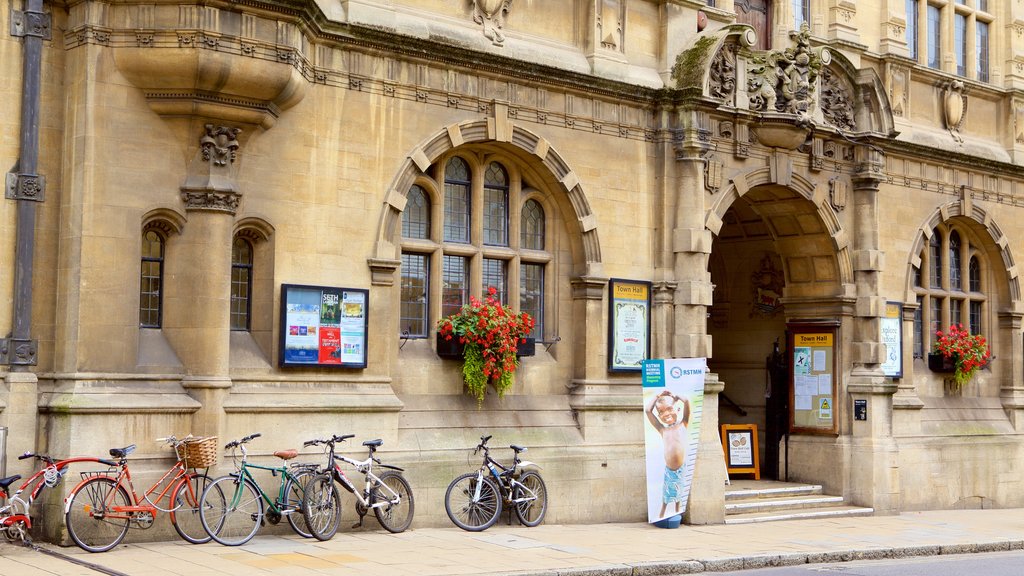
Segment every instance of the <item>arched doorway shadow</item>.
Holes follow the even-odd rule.
[[[718,415],[720,424],[756,424],[760,433],[762,477],[781,478],[778,445],[788,426],[788,385],[784,372],[771,379],[768,362],[776,348],[785,348],[787,321],[812,318],[837,320],[849,303],[853,274],[848,243],[835,211],[812,182],[797,174],[787,174],[782,185],[767,167],[736,178],[712,209],[709,228],[715,235],[708,267],[715,290],[707,329],[713,340],[713,353],[708,365],[725,384]]]

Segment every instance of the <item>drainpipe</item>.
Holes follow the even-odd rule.
[[[31,339],[33,260],[36,204],[44,199],[45,179],[37,174],[39,147],[39,120],[42,44],[44,39],[49,40],[51,36],[50,14],[43,12],[43,0],[26,0],[24,12],[11,9],[11,36],[24,38],[20,152],[19,160],[14,170],[6,175],[5,198],[17,201],[13,327],[10,337],[0,340],[0,364],[10,365],[12,372],[27,372],[31,366],[36,364],[37,341]]]

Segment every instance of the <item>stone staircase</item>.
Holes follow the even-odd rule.
[[[731,485],[726,486],[725,501],[725,524],[738,524],[812,518],[864,516],[873,514],[873,509],[849,505],[845,503],[843,497],[823,495],[821,485],[815,485],[769,481],[733,480]]]

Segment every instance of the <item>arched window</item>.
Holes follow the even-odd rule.
[[[935,228],[926,248],[921,255],[921,270],[915,271],[915,280],[922,270],[927,270],[927,278],[922,281],[915,281],[915,286],[921,319],[915,318],[916,335],[919,341],[914,344],[914,354],[922,357],[931,346],[937,330],[946,331],[950,325],[961,324],[975,334],[989,332],[987,295],[983,291],[984,260],[981,252],[970,242],[971,235],[954,221],[948,221]],[[968,291],[963,290],[966,277]]]
[[[243,238],[236,237],[233,243],[232,250],[230,313],[231,330],[240,331],[249,331],[251,323],[252,278],[253,266],[253,248],[251,243]]]
[[[141,251],[139,323],[142,328],[160,328],[162,321],[162,289],[164,254],[164,237],[155,230],[151,229],[143,232]]]
[[[403,335],[410,337],[425,337],[429,335],[428,328],[429,264],[430,254],[403,251],[401,262],[401,278],[400,331]],[[426,190],[418,185],[413,185],[409,191],[405,208],[402,214],[402,238],[422,240],[429,240],[431,236],[431,204]]]
[[[442,205],[431,211],[429,183],[410,187],[405,209],[403,214],[402,255],[402,305],[399,332],[414,337],[428,337],[437,319],[457,312],[471,295],[481,297],[493,286],[502,301],[518,311],[525,311],[535,318],[534,338],[543,339],[546,313],[547,283],[555,275],[547,273],[554,261],[553,253],[547,244],[545,209],[537,198],[539,193],[524,180],[522,167],[513,161],[472,150],[461,150],[430,167],[427,172],[442,190],[434,190]],[[421,235],[415,223],[429,217],[430,213],[442,219]]]

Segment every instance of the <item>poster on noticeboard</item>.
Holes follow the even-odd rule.
[[[279,342],[279,366],[285,367],[292,366],[366,368],[367,363],[368,301],[368,290],[358,289],[284,284],[281,290],[281,332]]]
[[[651,286],[650,282],[613,279],[609,283],[609,334],[608,345],[609,371],[641,371],[643,361],[649,358],[650,346],[650,336]]]

